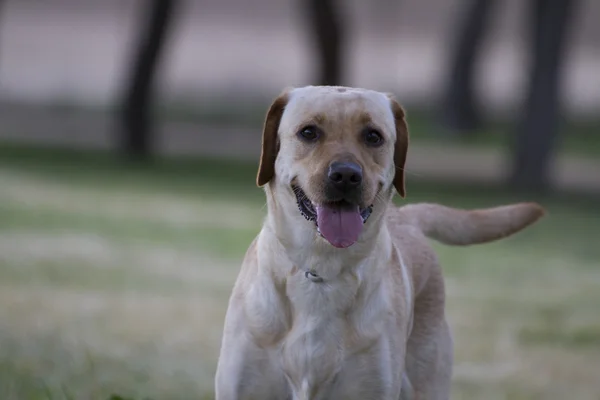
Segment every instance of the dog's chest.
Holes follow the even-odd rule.
[[[326,280],[316,283],[309,279],[304,282],[290,282],[287,289],[293,312],[293,321],[291,329],[282,341],[278,359],[297,398],[317,399],[330,397],[341,379],[346,380],[350,378],[359,381],[365,379],[374,382],[379,392],[386,391],[391,381],[383,371],[389,371],[391,367],[389,353],[395,345],[384,333],[394,321],[381,286],[362,286],[356,276],[350,274],[332,282]]]

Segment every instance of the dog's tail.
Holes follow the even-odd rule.
[[[484,209],[466,210],[457,209],[429,203],[419,203],[402,206],[398,211],[402,221],[418,228],[428,237],[444,244],[462,246],[485,243],[500,239],[511,235],[534,223],[545,214],[544,208],[535,203],[520,203]]]

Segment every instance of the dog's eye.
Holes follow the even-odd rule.
[[[318,139],[319,135],[318,129],[316,127],[312,126],[306,126],[299,131],[298,134],[300,138],[306,141],[314,141]]]
[[[364,134],[364,139],[366,143],[370,146],[378,146],[382,144],[383,142],[383,138],[381,134],[376,130],[372,129],[368,129]]]

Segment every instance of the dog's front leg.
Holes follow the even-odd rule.
[[[278,363],[278,343],[288,324],[285,312],[281,305],[280,294],[273,283],[266,275],[257,274],[251,283],[237,285],[231,298],[226,317],[222,343],[215,381],[216,400],[279,400],[289,398],[289,389],[287,380]]]
[[[259,348],[250,338],[249,332],[240,324],[233,322],[225,329],[215,380],[215,400],[256,400],[260,399],[271,400],[287,399],[289,390],[284,376],[280,369],[275,367],[272,354],[267,350]]]
[[[233,344],[229,348],[223,351],[218,365],[215,383],[215,390],[216,400],[255,400],[262,399],[269,400],[286,399],[288,394],[287,383],[281,373],[274,368],[266,353],[243,343],[238,342]]]

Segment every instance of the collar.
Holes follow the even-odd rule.
[[[324,281],[323,278],[318,275],[314,269],[309,269],[311,270],[306,270],[304,274],[307,279],[314,283],[321,283]]]

